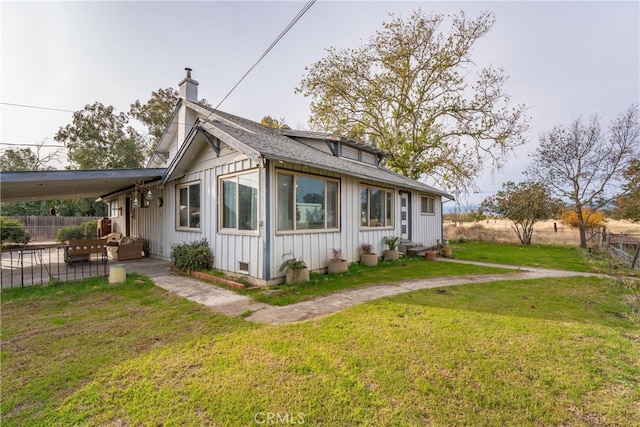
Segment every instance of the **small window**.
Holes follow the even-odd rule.
[[[109,205],[110,217],[119,217],[121,213],[121,210],[119,206],[119,201],[117,199],[109,201]]]
[[[361,220],[360,223],[361,227],[368,227],[372,228],[385,227],[393,227],[393,203],[392,190],[373,187],[363,186],[360,190],[360,197],[361,209],[360,216]]]
[[[421,199],[421,213],[424,214],[433,214],[435,213],[434,204],[434,198],[432,197],[426,196],[422,196]]]
[[[221,184],[220,188],[222,196],[221,215],[221,229],[247,231],[253,231],[257,230],[258,222],[258,172],[251,172],[232,176],[224,177],[220,179]]]
[[[200,227],[200,182],[182,185],[181,185],[176,188],[177,192],[177,211],[177,227],[180,229],[185,229],[198,230]]]

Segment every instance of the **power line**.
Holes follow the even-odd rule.
[[[58,148],[64,148],[64,145],[43,144],[35,143],[25,143],[5,142],[0,142],[0,145],[15,146],[39,147]]]
[[[64,112],[69,112],[74,113],[75,111],[63,109],[47,107],[38,106],[21,104],[2,102],[0,102],[1,105],[13,106],[18,107],[36,109]]]
[[[216,112],[220,106],[231,94],[240,84],[247,76],[261,61],[284,36],[297,22],[310,8],[317,0],[309,0],[304,6],[268,48],[264,52],[260,57],[249,69],[225,96],[214,109]]]

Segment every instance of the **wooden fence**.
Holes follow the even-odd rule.
[[[95,221],[99,219],[99,217],[75,217],[53,216],[13,216],[9,218],[18,220],[25,225],[25,230],[30,233],[32,241],[39,241],[54,240],[59,229],[66,226],[76,226],[88,221]]]
[[[613,234],[607,233],[605,241],[610,255],[621,261],[630,268],[640,271],[640,235],[624,234],[626,233]]]

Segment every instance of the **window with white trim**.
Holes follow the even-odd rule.
[[[422,196],[421,199],[421,214],[430,215],[434,214],[435,212],[435,208],[434,206],[435,200],[433,197],[427,196]]]
[[[339,230],[339,183],[337,179],[279,171],[277,175],[277,232],[287,232],[317,230]]]
[[[109,201],[109,205],[110,217],[119,217],[122,209],[119,206],[119,202],[118,198],[113,200]]]
[[[360,191],[360,201],[361,205],[360,214],[360,226],[366,228],[393,227],[393,191],[391,190],[368,186],[361,186]]]
[[[221,197],[220,230],[256,231],[258,227],[258,171],[249,172],[220,178],[220,191]]]
[[[201,207],[200,202],[200,182],[199,182],[180,185],[176,187],[177,211],[177,229],[196,230],[200,228]]]

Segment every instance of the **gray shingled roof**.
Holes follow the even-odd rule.
[[[265,126],[259,123],[227,113],[200,106],[189,101],[185,101],[188,106],[195,106],[210,111],[210,116],[203,120],[242,142],[265,158],[291,162],[372,180],[392,185],[439,195],[453,199],[448,193],[406,177],[387,169],[334,156],[326,150],[322,150],[293,138],[323,139],[331,135],[317,132],[297,131],[285,131]],[[381,152],[373,148],[372,152]],[[349,139],[349,143],[356,142]]]

